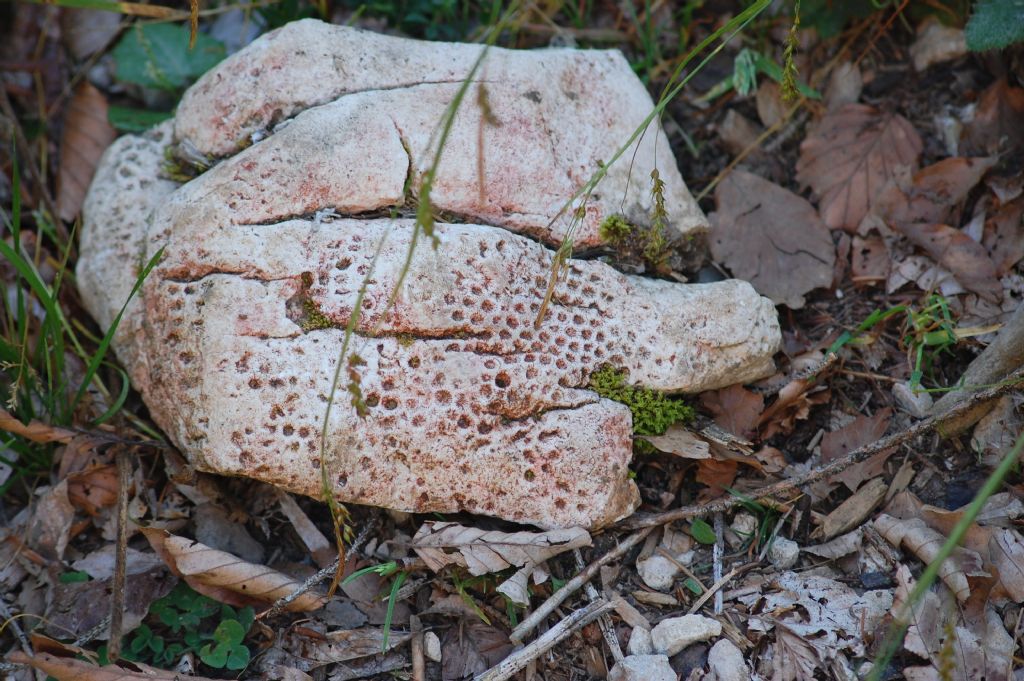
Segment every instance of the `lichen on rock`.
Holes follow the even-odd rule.
[[[86,203],[78,281],[87,306],[101,324],[109,324],[132,288],[132,267],[163,247],[165,255],[129,308],[113,343],[155,420],[198,468],[259,479],[319,497],[325,472],[338,500],[420,512],[472,511],[545,527],[600,527],[630,513],[639,501],[628,471],[634,422],[629,408],[588,388],[594,372],[606,364],[623,372],[623,384],[671,393],[692,392],[758,378],[771,370],[779,333],[773,306],[742,281],[693,286],[627,276],[596,260],[568,260],[541,323],[535,327],[556,246],[569,227],[556,217],[561,206],[653,107],[649,97],[618,52],[491,50],[480,75],[499,126],[485,125],[471,93],[457,118],[430,198],[437,209],[464,221],[435,224],[436,247],[421,238],[408,261],[417,227],[409,217],[381,217],[418,188],[433,129],[482,47],[402,40],[304,20],[267,34],[205,75],[184,97],[174,120],[147,135],[123,137],[106,153]],[[600,185],[586,208],[579,245],[602,243],[599,225],[612,212],[639,216],[652,209],[650,193],[631,190],[625,163]],[[673,166],[661,168],[669,227],[679,234],[703,231],[707,224]],[[360,359],[354,404],[336,395],[323,448],[320,433],[347,325],[360,306],[350,348]],[[185,144],[220,161],[183,185],[158,179],[167,146]],[[638,173],[672,161],[663,132],[651,130],[634,156]],[[329,209],[340,217],[319,219]]]

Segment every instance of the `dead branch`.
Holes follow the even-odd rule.
[[[614,609],[614,604],[601,598],[574,612],[528,645],[514,652],[489,670],[475,677],[474,681],[505,681],[527,666],[530,661],[534,660],[570,636],[573,632],[606,613]]]
[[[601,567],[621,556],[645,538],[654,529],[651,525],[630,536],[613,549],[591,564],[585,569],[567,582],[518,625],[509,636],[514,643],[521,643],[527,634],[533,630],[538,624],[564,602],[571,595],[594,577]]]

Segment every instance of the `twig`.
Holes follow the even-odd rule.
[[[598,619],[599,626],[606,643],[608,646],[614,660],[617,663],[623,659],[623,654],[610,619],[609,615],[601,615]],[[588,581],[585,586],[585,594],[590,602],[595,602],[601,598],[594,586]],[[578,570],[583,570],[586,566],[579,548],[573,550],[574,557]]]
[[[714,596],[719,595],[723,586],[739,574],[741,570],[747,569],[747,565],[740,568],[734,568],[715,582],[689,609],[689,614],[695,613],[709,600]],[[755,565],[758,563],[751,563],[750,566]]]
[[[968,412],[977,404],[1008,392],[1024,382],[1024,368],[1020,368],[999,384],[973,394],[943,413],[918,422],[906,429],[859,448],[839,459],[805,473],[739,496],[724,497],[704,505],[693,505],[654,514],[636,514],[613,526],[619,529],[632,530],[658,526],[675,521],[729,510],[749,500],[756,501],[782,494],[797,491],[799,487],[828,478],[887,449],[902,445],[919,436],[930,432]]]
[[[575,631],[614,608],[612,603],[602,598],[574,612],[528,645],[514,652],[492,668],[474,678],[474,681],[505,681],[522,669],[530,662],[546,652],[567,638]]]
[[[511,632],[510,638],[513,643],[521,644],[527,634],[536,628],[538,624],[558,607],[571,595],[594,577],[601,567],[621,556],[645,538],[653,529],[655,525],[650,525],[628,537],[616,547],[591,564],[585,569],[567,582],[553,594]]]
[[[421,621],[416,615],[410,615],[410,630],[412,633],[411,643],[412,675],[412,681],[426,681],[426,668],[424,652],[424,636]]]
[[[117,541],[115,547],[115,564],[111,585],[112,591],[108,656],[110,662],[116,662],[120,656],[125,600],[126,568],[126,559],[128,531],[128,517],[129,489],[131,481],[131,462],[128,448],[121,447],[116,455],[118,479],[117,519]]]
[[[257,619],[266,619],[277,615],[289,604],[319,584],[333,577],[339,568],[340,559],[336,556],[333,561],[308,578],[293,592],[279,599],[266,611],[258,615]],[[367,539],[375,524],[369,522],[355,538],[349,548],[349,552],[355,552]]]
[[[714,528],[716,539],[713,548],[713,577],[716,584],[722,580],[723,570],[722,561],[723,555],[724,533],[724,518],[721,512],[714,513]],[[718,615],[721,614],[723,606],[721,593],[720,589],[715,589],[715,595],[714,614]]]

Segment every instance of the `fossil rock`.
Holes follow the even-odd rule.
[[[471,511],[547,527],[602,526],[631,512],[639,498],[626,470],[632,453],[629,409],[586,390],[590,372],[606,363],[629,370],[629,381],[665,391],[690,392],[751,380],[770,372],[779,334],[773,306],[742,281],[692,286],[627,276],[596,260],[570,260],[540,326],[533,326],[547,287],[553,252],[568,224],[553,220],[563,203],[652,107],[650,100],[618,52],[492,50],[479,73],[500,128],[483,121],[473,85],[453,128],[432,196],[436,209],[467,222],[436,224],[437,248],[421,235],[409,261],[415,223],[402,214],[429,155],[429,136],[481,48],[401,40],[305,20],[266,35],[210,72],[185,96],[174,120],[142,136],[123,136],[106,153],[86,201],[78,281],[86,305],[102,326],[109,325],[128,297],[141,266],[162,247],[164,256],[126,311],[113,344],[156,421],[201,470],[257,478],[303,494],[323,496],[322,470],[339,500],[419,512]],[[598,244],[597,224],[611,211],[643,215],[651,199],[635,185],[649,174],[657,146],[670,217],[681,232],[704,229],[704,219],[681,181],[663,136],[651,130],[633,160],[634,179],[628,192],[625,157],[592,195],[576,244]],[[166,151],[183,145],[225,159],[181,186],[161,177]],[[344,362],[322,452],[320,435],[347,324],[356,303],[362,308],[349,349],[360,363]],[[360,418],[343,387],[355,373],[369,412]],[[387,303],[407,261],[407,275],[390,312]],[[240,142],[258,131],[270,135],[235,154]]]

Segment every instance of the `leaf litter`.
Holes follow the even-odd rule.
[[[771,500],[752,502],[745,495],[772,481],[809,473],[913,422],[892,400],[887,379],[905,381],[912,371],[895,322],[884,323],[827,357],[825,351],[844,330],[854,329],[870,312],[942,293],[961,322],[998,323],[1024,294],[1019,266],[1024,250],[1019,152],[1024,141],[1024,95],[1020,83],[967,60],[923,67],[979,86],[958,96],[958,156],[937,154],[941,132],[907,100],[928,96],[885,87],[884,49],[833,72],[829,112],[810,107],[788,125],[776,84],[761,82],[756,103],[736,98],[723,109],[749,120],[759,113],[787,131],[770,150],[758,147],[715,187],[713,260],[787,308],[785,370],[755,386],[729,386],[697,396],[703,414],[736,440],[724,440],[698,424],[644,439],[669,456],[647,450],[633,462],[648,511],[669,510],[692,499],[740,498],[754,524],[739,554],[715,558],[713,545],[697,545],[676,570],[667,593],[653,591],[637,579],[636,560],[660,556],[676,530],[651,534],[643,549],[593,569],[605,597],[619,598],[608,638],[594,622],[548,656],[543,678],[568,679],[568,669],[607,669],[615,662],[611,638],[691,608],[740,624],[729,631],[764,679],[847,678],[872,658],[888,621],[901,615],[908,590],[961,513],[948,494],[969,482],[964,472],[991,467],[1021,428],[1020,396],[1006,396],[955,449],[923,440],[904,446],[899,459],[887,452]],[[591,562],[611,553],[626,536],[614,531],[565,537],[462,518],[454,523],[356,511],[366,535],[351,550],[342,572],[392,563],[413,577],[388,606],[393,577],[371,573],[342,586],[331,602],[301,586],[315,568],[331,569],[330,529],[315,505],[167,467],[186,477],[163,480],[150,466],[133,471],[128,507],[161,549],[155,555],[133,526],[128,564],[128,632],[178,574],[225,602],[258,602],[263,609],[285,595],[309,610],[278,633],[258,621],[247,639],[266,652],[251,671],[280,679],[308,671],[339,679],[408,672],[412,652],[411,612],[428,619],[441,638],[441,663],[429,662],[429,678],[466,679],[498,664],[513,650],[508,634],[522,617],[556,594],[579,569],[576,552]],[[0,534],[0,591],[19,613],[47,617],[75,634],[89,628],[108,608],[92,608],[113,575],[111,543],[116,534],[116,468],[100,434],[11,419],[5,428],[31,441],[63,443],[58,474]],[[1024,599],[1024,546],[1019,533],[1019,477],[990,504],[916,612],[898,665],[907,679],[1005,679],[1016,650],[1012,618]],[[33,636],[34,660],[15,651],[5,659],[34,664],[56,678],[176,678],[129,660],[102,668]],[[77,211],[72,179],[89,169],[73,155],[75,132],[90,136],[99,100],[87,120],[76,124],[69,110],[57,204],[69,222]],[[202,529],[215,535],[233,523],[267,550],[252,561],[187,538]],[[778,539],[801,542],[799,571],[782,570],[754,559]],[[681,670],[705,666],[699,644],[671,660]],[[925,380],[950,386],[958,378],[954,358]],[[751,123],[731,149],[737,155],[757,139]],[[716,121],[714,111],[697,123],[680,115],[688,135]],[[546,627],[586,600],[574,593]],[[723,577],[720,610],[714,604],[715,562]],[[219,521],[211,523],[196,504],[216,505]],[[928,76],[902,70],[911,86]],[[955,350],[968,355],[988,338]],[[797,184],[810,190],[810,201],[793,192]]]

